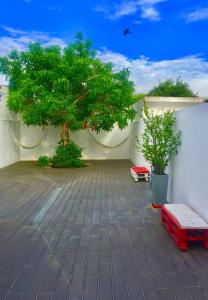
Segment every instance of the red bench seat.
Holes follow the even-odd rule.
[[[181,250],[188,250],[188,241],[203,241],[204,247],[208,250],[208,224],[195,212],[188,206],[184,204],[164,204],[161,209],[161,215],[162,221],[166,229],[176,242],[178,246]]]
[[[132,178],[136,181],[142,180],[149,181],[150,172],[146,167],[136,166],[135,166],[130,169],[130,170]]]

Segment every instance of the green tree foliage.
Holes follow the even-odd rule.
[[[196,97],[197,95],[192,92],[188,84],[186,83],[185,83],[180,77],[175,80],[171,79],[166,80],[162,82],[161,82],[148,93],[148,96],[155,96],[174,97]]]
[[[172,111],[167,111],[160,115],[154,115],[152,111],[151,112],[145,103],[143,111],[143,118],[145,126],[143,137],[142,150],[145,159],[151,163],[153,170],[154,174],[165,174],[165,170],[169,162],[177,153],[178,146],[181,144],[181,136],[180,131],[175,132],[174,129],[176,120]]]
[[[114,73],[111,64],[105,64],[96,58],[96,52],[92,49],[91,44],[88,40],[84,40],[82,34],[77,34],[76,41],[70,44],[63,50],[56,46],[52,46],[45,48],[36,43],[29,45],[28,51],[24,52],[13,51],[6,57],[0,58],[0,72],[5,75],[9,81],[9,93],[8,106],[10,110],[20,114],[23,120],[26,125],[53,125],[57,126],[67,124],[70,130],[74,131],[88,127],[98,132],[102,129],[108,131],[112,129],[116,122],[121,129],[127,125],[128,120],[132,120],[135,116],[135,112],[131,106],[132,103],[133,83],[128,80],[129,72],[127,69]]]

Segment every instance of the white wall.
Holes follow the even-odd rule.
[[[125,129],[121,130],[116,126],[111,132],[102,132],[98,134],[94,133],[94,132],[90,134],[86,130],[82,130],[74,134],[72,140],[80,146],[84,148],[83,153],[83,158],[86,159],[129,159],[130,146],[131,136],[131,123]],[[125,142],[120,146],[116,148],[110,148],[99,145],[99,143],[108,146],[115,146],[125,141],[127,137],[129,137],[126,142]],[[91,135],[92,134],[94,136],[94,140]]]
[[[28,147],[32,147],[36,145],[41,141],[43,142],[38,146],[33,149],[33,148],[29,149],[25,149],[21,147],[20,148],[20,160],[37,160],[39,156],[43,155],[47,155],[50,156],[54,154],[54,150],[59,136],[59,128],[55,127],[49,127],[45,133],[45,135],[43,132],[41,128],[36,126],[30,126],[28,127],[21,122],[20,131],[21,140],[21,144]]]
[[[60,128],[49,127],[44,137],[41,129],[37,127],[28,127],[18,121],[16,115],[7,110],[6,103],[8,88],[3,85],[2,90],[4,94],[3,99],[0,103],[0,143],[1,147],[0,152],[0,167],[5,166],[20,160],[37,160],[40,155],[53,155],[58,140],[60,135]],[[131,159],[134,164],[149,165],[144,159],[142,155],[136,148],[136,135],[141,136],[143,128],[143,123],[140,118],[140,108],[141,102],[138,102],[135,106],[138,113],[137,119],[135,121],[122,131],[117,128],[108,133],[102,131],[100,134],[92,133],[98,142],[97,144],[90,134],[86,130],[82,130],[70,135],[73,141],[83,148],[83,159]],[[146,97],[146,100],[152,109],[156,112],[162,112],[163,110],[168,108],[179,109],[196,104],[204,99],[198,98],[175,98],[153,97]],[[43,138],[43,142],[37,147],[33,149],[26,149],[19,147],[14,141],[13,136],[22,144],[26,146],[31,146],[35,145]],[[129,135],[129,139],[118,148],[107,148],[99,145],[99,142],[108,146],[114,146],[125,140]]]
[[[208,137],[208,103],[204,103],[181,111],[176,112],[177,124],[177,129],[181,130],[182,134],[182,144],[177,155],[171,163],[169,169],[170,176],[168,194],[168,201],[178,203],[187,203],[208,222]]]
[[[20,151],[19,147],[15,142],[13,137],[15,137],[19,140],[20,134],[20,129],[19,122],[16,117],[16,115],[9,112],[6,106],[6,102],[8,91],[7,87],[5,86],[1,86],[0,89],[1,95],[2,93],[0,104],[0,168],[1,168],[16,162],[20,160]]]
[[[136,136],[138,132],[140,136],[143,129],[143,123],[140,119],[140,109],[141,103],[140,101],[134,105],[137,112],[137,117],[138,121],[135,121],[123,130],[119,130],[116,126],[111,132],[101,132],[100,134],[92,133],[98,142],[97,144],[87,130],[81,130],[71,134],[71,139],[81,147],[83,148],[83,159],[131,159],[136,164],[140,164],[150,166],[145,161],[141,153],[139,154],[135,146],[136,144]],[[41,145],[34,149],[25,149],[21,148],[20,156],[21,160],[36,160],[41,155],[48,155],[50,156],[54,154],[55,147],[60,135],[61,129],[59,128],[50,127],[45,136]],[[156,112],[162,112],[163,110],[168,108],[177,110],[194,104],[192,103],[202,100],[199,98],[178,98],[150,97],[146,97],[146,100],[151,108]],[[35,145],[42,137],[42,132],[40,128],[36,127],[28,127],[21,123],[21,141],[23,145],[30,146]],[[99,145],[99,142],[108,146],[114,146],[122,142],[129,135],[129,139],[124,144],[117,148],[107,148]]]
[[[122,145],[117,148],[107,148],[98,144],[101,143],[107,146],[114,146],[124,141],[126,137],[128,137],[131,132],[131,125],[130,125],[122,131],[117,128],[108,133],[102,131],[100,134],[92,133],[95,138],[94,140],[87,130],[81,130],[70,134],[72,140],[81,147],[83,148],[83,159],[129,159],[130,145],[130,138]],[[60,138],[60,134],[61,130],[60,128],[49,127],[46,133],[42,143],[40,146],[34,149],[25,149],[21,148],[21,160],[33,160],[37,159],[41,155],[53,155],[57,142]],[[28,127],[21,123],[21,143],[27,146],[33,146],[41,140],[43,134],[40,128],[36,127]],[[94,142],[97,141],[98,143]]]

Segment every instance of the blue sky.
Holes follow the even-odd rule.
[[[53,44],[59,44],[63,46],[73,40],[76,32],[81,31],[94,42],[94,46],[98,51],[99,57],[104,61],[113,61],[116,70],[127,66],[132,72],[132,78],[135,83],[137,91],[146,91],[160,80],[180,76],[189,83],[194,90],[200,95],[208,95],[208,44],[206,40],[208,29],[208,2],[204,0],[132,0],[128,1],[122,0],[90,0],[83,1],[51,0],[8,0],[1,3],[0,16],[0,55],[6,55],[13,47],[23,51],[29,41],[39,41],[46,45]],[[130,28],[131,34],[127,36],[121,34],[125,28]]]

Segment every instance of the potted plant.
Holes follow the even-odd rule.
[[[152,167],[151,178],[151,186],[152,190],[153,202],[152,203],[153,207],[161,207],[162,204],[166,203],[167,190],[168,186],[168,174],[165,173],[167,167],[170,161],[177,153],[178,146],[181,144],[181,135],[180,131],[175,131],[174,129],[176,121],[173,111],[168,110],[161,114],[155,115],[148,107],[146,103],[144,103],[143,111],[143,115],[142,115],[145,127],[144,132],[142,136],[143,140],[142,147],[142,152],[146,160],[150,163]]]

